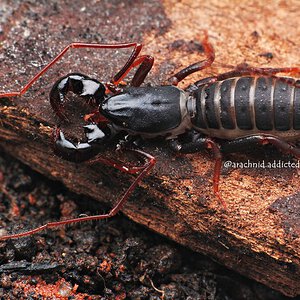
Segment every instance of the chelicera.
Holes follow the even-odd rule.
[[[134,146],[135,139],[152,139],[163,136],[175,152],[192,153],[208,149],[213,152],[215,160],[213,183],[214,192],[224,207],[226,206],[219,193],[219,181],[222,162],[222,153],[233,152],[237,149],[249,148],[253,144],[271,144],[284,152],[300,158],[300,150],[291,143],[300,137],[300,82],[292,78],[275,76],[279,73],[299,74],[300,68],[295,67],[285,68],[257,68],[241,65],[229,72],[199,80],[184,90],[177,87],[178,83],[191,74],[203,70],[212,64],[215,57],[214,50],[205,33],[202,45],[206,58],[183,69],[168,79],[169,85],[140,87],[152,66],[154,59],[148,55],[139,56],[142,47],[139,43],[116,44],[94,44],[74,43],[65,48],[60,54],[36,75],[20,91],[0,94],[0,98],[18,96],[25,93],[33,83],[53,65],[71,48],[92,48],[107,49],[134,48],[131,55],[123,67],[110,82],[104,83],[79,73],[71,73],[57,80],[50,92],[50,103],[55,113],[61,120],[66,121],[64,106],[67,93],[72,92],[97,107],[97,111],[85,117],[88,123],[84,128],[87,141],[76,144],[66,139],[60,128],[55,128],[53,145],[55,153],[67,160],[78,162],[86,161],[90,163],[101,162],[129,174],[136,174],[135,180],[109,213],[101,215],[90,216],[49,223],[29,231],[0,237],[0,240],[27,236],[48,228],[84,221],[110,218],[119,212],[136,186],[149,172],[155,164],[155,157]],[[144,159],[143,166],[126,166],[117,161],[99,156],[102,151],[113,143],[121,145],[124,151],[130,151]],[[137,66],[137,69],[129,86],[121,86],[120,82],[125,78],[129,71]]]

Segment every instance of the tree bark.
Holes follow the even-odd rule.
[[[288,158],[276,151],[261,152],[258,148],[248,153],[226,155],[227,168],[223,168],[220,186],[221,194],[228,206],[227,211],[223,210],[212,190],[213,158],[208,153],[198,153],[190,155],[180,155],[172,153],[164,142],[148,142],[143,149],[157,158],[157,165],[140,184],[121,211],[131,219],[194,250],[208,255],[224,265],[290,296],[300,295],[300,264],[299,177],[295,168],[250,168],[253,162],[289,162]],[[201,47],[198,42],[201,37],[201,30],[206,29],[216,50],[216,66],[200,75],[204,78],[212,72],[219,73],[220,62],[235,65],[244,61],[257,66],[294,66],[299,60],[299,15],[300,7],[297,1],[281,2],[278,10],[273,10],[271,0],[269,6],[256,1],[249,7],[246,2],[214,1],[200,6],[193,1],[186,0],[179,3],[175,1],[154,2],[157,12],[150,21],[143,13],[131,15],[132,8],[129,4],[112,13],[132,16],[131,24],[122,24],[113,17],[111,27],[103,28],[104,41],[118,39],[118,28],[127,28],[134,39],[145,42],[144,52],[155,56],[157,65],[147,81],[157,85],[169,76],[174,66],[178,69],[201,59]],[[55,156],[51,148],[51,134],[58,121],[51,111],[47,97],[52,83],[74,65],[80,64],[81,51],[76,58],[67,60],[59,70],[55,67],[24,96],[8,99],[1,99],[0,116],[0,139],[2,148],[34,169],[51,178],[62,181],[66,186],[77,193],[91,196],[96,200],[112,206],[133,180],[133,176],[125,175],[114,169],[100,164],[91,165],[70,163]],[[12,83],[21,79],[22,69],[26,70],[22,76],[22,86],[36,73],[29,61],[35,61],[44,48],[50,51],[42,56],[45,61],[59,52],[59,35],[50,22],[47,26],[53,38],[45,40],[45,44],[33,47],[39,40],[38,34],[42,32],[41,24],[31,28],[31,38],[14,45],[19,49],[12,60],[11,48],[20,32],[13,31],[12,16],[9,16],[4,32],[5,41],[1,66],[4,77],[1,90],[14,89]],[[106,78],[115,72],[115,66],[128,55],[108,53],[103,61],[96,55],[84,52],[89,57],[83,70],[94,75],[95,64]],[[82,31],[82,26],[92,28],[101,26],[92,18],[84,16],[80,23],[71,18],[73,33],[65,38],[69,42]],[[142,19],[145,24],[144,33],[136,33],[132,24],[139,24]],[[185,80],[184,86],[199,79],[199,73]],[[14,7],[21,22],[24,17],[20,7]],[[72,8],[65,7],[61,12],[60,18],[70,12]],[[273,53],[274,58],[270,64],[266,57],[269,52]],[[239,163],[248,164],[248,168],[233,168]],[[63,22],[50,14],[48,20]],[[143,4],[138,3],[134,8],[142,10]],[[128,40],[128,36],[122,36],[123,42]],[[153,31],[155,22],[161,22]],[[114,152],[103,154],[113,157]],[[294,26],[288,19],[298,23]],[[28,53],[29,48],[36,51]]]

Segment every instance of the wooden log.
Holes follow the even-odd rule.
[[[251,168],[250,163],[259,162],[270,163],[282,161],[288,163],[289,159],[274,151],[263,152],[256,149],[249,153],[227,155],[224,159],[229,165],[223,169],[221,181],[221,193],[228,206],[227,212],[222,209],[212,191],[213,158],[208,154],[176,155],[170,152],[164,143],[145,144],[145,150],[157,157],[157,166],[140,185],[122,210],[129,218],[194,250],[208,255],[224,265],[290,296],[300,295],[299,187],[300,180],[296,168]],[[89,28],[82,40],[93,42],[100,38],[96,30],[102,28],[101,36],[106,42],[120,39],[119,29],[128,30],[128,36],[122,36],[122,41],[133,40],[145,42],[145,52],[155,56],[157,65],[147,81],[156,84],[171,75],[171,70],[185,66],[200,59],[201,30],[207,29],[216,50],[216,63],[214,67],[201,74],[201,78],[213,72],[220,73],[220,62],[235,65],[244,61],[257,66],[294,66],[299,60],[299,27],[292,22],[299,22],[299,1],[282,2],[276,10],[272,1],[267,5],[255,0],[250,8],[245,1],[211,1],[202,5],[194,1],[186,0],[179,3],[175,1],[153,2],[151,7],[140,7],[147,4],[136,3],[134,7],[141,14],[133,13],[132,5],[126,5],[111,10],[110,26],[105,27],[104,14],[110,7],[95,9],[94,16],[84,14],[79,22],[73,14],[72,5],[60,7],[60,14],[47,14],[47,35],[41,21],[36,23],[27,22],[26,28],[18,27],[26,18],[24,14],[32,8],[15,4],[14,13],[8,14],[3,35],[5,39],[1,51],[3,58],[1,64],[1,90],[15,89],[14,85],[16,81],[24,85],[41,67],[37,59],[42,55],[43,65],[69,42],[76,41],[84,29]],[[129,53],[95,53],[74,51],[59,67],[55,67],[36,83],[25,96],[12,99],[1,99],[0,116],[0,135],[1,147],[39,172],[62,182],[73,191],[91,196],[98,201],[108,203],[111,207],[116,199],[116,194],[122,194],[133,178],[108,167],[98,164],[92,167],[82,164],[69,163],[54,156],[51,147],[51,132],[57,121],[50,108],[47,95],[56,78],[71,71],[72,66],[80,67],[81,72],[96,76],[97,70],[102,70],[97,75],[104,80],[109,79]],[[68,28],[57,30],[66,15],[72,25]],[[145,24],[144,32],[136,30],[133,24],[140,24],[141,20]],[[197,74],[184,81],[186,85],[200,78]],[[130,16],[131,22],[123,24],[121,16]],[[40,10],[49,12],[54,8],[37,6]],[[274,57],[270,64],[266,55],[270,51]],[[84,66],[80,66],[81,58],[86,56]],[[64,45],[60,42],[62,35],[65,40]],[[249,167],[240,169],[241,163]]]

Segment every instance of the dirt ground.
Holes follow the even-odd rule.
[[[205,77],[220,72],[219,68],[223,61],[233,66],[245,61],[254,66],[293,66],[298,63],[299,10],[296,1],[269,1],[262,3],[258,1],[220,1],[216,0],[204,3],[191,0],[179,1],[120,1],[116,0],[92,1],[92,6],[81,0],[49,1],[19,1],[0,0],[0,64],[1,90],[8,91],[24,85],[40,68],[69,43],[76,41],[91,42],[113,42],[136,41],[144,43],[143,53],[155,56],[156,63],[147,81],[153,84],[160,84],[174,71],[199,59],[199,44],[190,41],[200,41],[203,30],[207,30],[217,52],[216,67],[200,75]],[[279,293],[220,266],[212,261],[136,224],[119,214],[111,220],[92,223],[84,223],[43,233],[27,238],[0,243],[0,299],[66,299],[252,299],[289,299]],[[0,152],[0,235],[30,229],[44,223],[60,219],[106,212],[109,208],[90,198],[69,192],[60,182],[53,182],[20,163],[4,152]],[[107,81],[127,56],[121,53],[104,56],[100,52],[90,59],[86,59],[85,52],[78,52],[48,73],[22,97],[15,99],[18,104],[29,109],[31,113],[55,124],[56,120],[48,102],[48,93],[55,79],[72,71],[79,71]],[[238,188],[238,174],[226,179],[232,202],[232,224],[245,217],[252,228],[256,216],[265,221],[265,217],[254,211],[260,206],[244,204],[236,205],[236,194],[245,194],[245,187]],[[260,192],[265,195],[272,194],[267,189],[279,191],[291,189],[290,181],[281,179],[281,173],[258,177],[250,172],[249,185],[259,202]],[[296,272],[287,260],[279,261],[281,270],[288,269]],[[237,270],[246,271],[241,267],[242,257],[239,252],[238,261],[232,260]],[[198,75],[183,83],[183,87],[199,79]],[[194,228],[198,229],[198,219],[202,215],[196,214]],[[262,272],[252,266],[252,276]],[[278,233],[278,227],[273,225],[274,233]],[[186,199],[188,206],[192,208],[190,199]],[[266,57],[268,53],[274,53],[274,57]],[[271,231],[266,230],[266,241]],[[293,189],[297,189],[298,185],[296,180]],[[266,281],[276,282],[265,276]],[[202,159],[205,166],[206,158]]]
[[[260,284],[245,278],[215,263],[208,258],[192,252],[136,224],[119,214],[118,216],[106,221],[91,223],[84,223],[66,228],[45,231],[41,234],[25,238],[0,243],[0,299],[54,299],[93,299],[218,299],[238,300],[262,299],[283,300],[288,298]],[[0,152],[0,198],[1,232],[16,232],[37,226],[48,221],[105,211],[107,209],[91,199],[69,192],[60,182],[54,182],[33,171],[3,152]]]

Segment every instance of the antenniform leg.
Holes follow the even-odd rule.
[[[224,208],[226,209],[226,203],[222,198],[219,191],[219,185],[220,175],[222,163],[222,156],[219,145],[209,138],[203,136],[195,131],[192,131],[188,134],[192,135],[191,140],[187,142],[181,143],[176,139],[171,140],[170,144],[171,150],[182,153],[193,153],[205,150],[210,150],[213,152],[215,161],[213,180],[213,186],[214,192]]]
[[[54,111],[61,120],[68,120],[64,113],[64,104],[66,96],[68,92],[72,92],[84,98],[89,103],[98,106],[105,98],[106,87],[111,90],[115,92],[120,92],[121,90],[116,86],[112,82],[111,86],[108,82],[105,87],[102,83],[95,79],[93,79],[88,76],[78,73],[71,73],[56,81],[51,90],[49,96],[51,105]],[[142,84],[145,78],[152,67],[154,59],[150,56],[145,55],[138,58],[129,66],[127,70],[123,72],[121,77],[118,79],[120,80],[133,68],[139,65],[139,67],[134,76],[131,83],[132,86],[138,86]],[[97,112],[93,114],[92,113],[91,118],[96,114],[97,116]]]
[[[145,163],[141,166],[133,167],[135,166],[124,166],[121,162],[97,156],[96,158],[86,162],[92,164],[100,162],[118,169],[128,174],[138,174],[125,193],[117,202],[115,206],[107,214],[88,216],[48,223],[34,229],[24,232],[9,235],[1,236],[0,240],[4,240],[28,236],[49,228],[53,228],[64,225],[87,221],[106,219],[112,217],[118,213],[126,202],[131,194],[138,184],[149,172],[155,164],[155,158],[147,153],[140,150],[130,149],[126,149],[127,151],[131,151],[137,155],[141,156],[145,159]],[[91,128],[87,131],[87,136],[89,143],[81,143],[76,145],[65,139],[62,133],[58,128],[55,132],[56,137],[55,146],[57,151],[66,158],[73,160],[79,157],[82,160],[86,159],[93,154],[90,150],[93,146],[91,144],[104,138],[103,136],[104,132],[95,125],[95,127]]]
[[[3,93],[0,94],[0,98],[5,97],[21,96],[31,87],[36,80],[40,77],[50,68],[58,61],[62,58],[69,49],[76,48],[85,48],[106,49],[113,49],[132,48],[133,46],[133,51],[131,55],[128,60],[122,68],[114,77],[111,81],[117,85],[124,76],[124,75],[138,56],[142,48],[142,45],[138,43],[130,43],[108,44],[100,44],[78,43],[71,43],[66,47],[49,63],[40,71],[22,88],[19,91]]]

